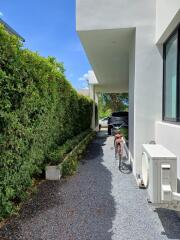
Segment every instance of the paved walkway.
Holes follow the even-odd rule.
[[[86,158],[82,162],[76,175],[59,182],[45,182],[40,186],[39,191],[33,198],[24,205],[19,217],[11,220],[4,228],[0,230],[0,238],[16,240],[122,240],[126,240],[130,239],[137,240],[151,240],[180,239],[180,221],[173,211],[162,209],[155,209],[147,203],[147,194],[145,190],[138,189],[133,176],[130,172],[128,168],[123,173],[118,170],[117,162],[114,159],[113,141],[112,137],[105,138],[103,135],[97,138],[89,148]]]

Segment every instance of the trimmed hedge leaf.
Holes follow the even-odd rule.
[[[92,113],[92,101],[85,97],[77,94],[65,77],[63,64],[59,63],[52,57],[44,58],[35,53],[23,48],[21,40],[10,34],[0,24],[0,218],[10,214],[13,210],[13,201],[19,199],[24,198],[24,192],[32,185],[32,177],[40,173],[44,167],[46,156],[58,146],[63,144],[68,139],[90,128]]]

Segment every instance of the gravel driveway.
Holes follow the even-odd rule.
[[[143,240],[180,239],[180,222],[174,211],[162,209],[155,209],[147,203],[147,194],[145,190],[138,189],[133,176],[127,165],[123,172],[118,171],[117,161],[114,160],[113,137],[106,137],[102,132],[94,141],[89,148],[86,156],[80,165],[78,172],[75,176],[70,177],[59,182],[53,181],[54,182],[46,181],[40,185],[38,193],[24,205],[19,217],[13,219],[5,226],[0,231],[0,239],[19,240],[116,240],[126,240],[130,239],[139,240]]]

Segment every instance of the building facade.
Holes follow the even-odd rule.
[[[98,0],[94,1],[90,0],[76,0],[77,31],[78,33],[94,72],[94,76],[89,78],[91,87],[95,93],[100,92],[129,92],[129,148],[133,171],[135,175],[141,174],[141,164],[142,144],[152,141],[163,145],[173,152],[178,158],[177,174],[180,180],[180,74],[180,0],[125,0]]]

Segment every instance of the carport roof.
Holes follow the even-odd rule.
[[[114,92],[128,92],[129,70],[129,50],[133,33],[134,28],[122,28],[120,29],[113,29],[91,30],[86,30],[78,31],[80,38],[85,50],[90,63],[97,79],[96,89],[99,89],[99,91]]]

